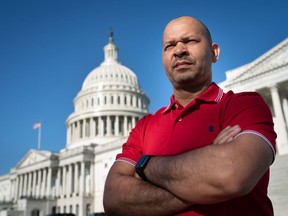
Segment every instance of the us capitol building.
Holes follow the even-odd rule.
[[[74,111],[67,119],[67,140],[66,147],[58,153],[40,150],[30,150],[16,166],[7,174],[0,176],[0,216],[45,216],[50,213],[73,213],[79,216],[87,216],[91,213],[103,213],[102,199],[105,180],[108,172],[130,131],[141,117],[148,114],[149,99],[140,87],[137,77],[131,70],[118,62],[118,50],[113,40],[113,35],[110,31],[108,44],[104,48],[105,59],[98,67],[91,71],[85,79],[81,89],[74,99]],[[269,188],[269,194],[275,207],[275,216],[284,216],[288,211],[288,133],[287,129],[288,115],[288,38],[252,62],[238,68],[226,72],[226,80],[218,84],[226,91],[232,88],[235,92],[252,90],[259,92],[264,98],[272,111],[275,124],[275,129],[278,135],[277,142],[277,157],[271,168],[271,180]]]

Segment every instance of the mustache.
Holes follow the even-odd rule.
[[[174,68],[179,61],[184,61],[188,63],[193,64],[195,63],[195,59],[194,59],[189,56],[183,56],[179,57],[177,55],[173,61],[172,60],[171,67]]]

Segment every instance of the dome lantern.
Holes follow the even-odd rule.
[[[101,64],[108,64],[112,62],[118,62],[117,57],[118,59],[118,49],[116,45],[114,43],[113,33],[112,28],[110,28],[109,33],[109,40],[108,44],[104,47],[104,51],[105,57],[104,62]]]

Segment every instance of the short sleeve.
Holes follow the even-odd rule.
[[[133,165],[135,165],[143,153],[142,152],[142,143],[144,138],[145,132],[147,125],[152,117],[152,113],[143,117],[137,122],[135,127],[132,130],[127,140],[123,145],[122,148],[122,152],[117,155],[116,157],[116,161],[124,161],[129,163]]]
[[[221,113],[222,123],[222,129],[229,125],[232,126],[238,124],[241,128],[243,133],[254,133],[260,136],[267,141],[271,147],[275,155],[276,149],[276,138],[277,136],[274,130],[274,125],[272,115],[270,110],[268,106],[261,96],[261,95],[255,92],[242,92],[244,93],[232,94],[227,99],[226,103],[223,103],[223,109]]]

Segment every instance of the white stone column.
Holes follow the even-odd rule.
[[[52,194],[52,187],[51,183],[52,179],[52,168],[50,167],[48,167],[47,183],[46,191],[46,195],[44,195],[48,198],[50,198]]]
[[[142,109],[142,100],[140,96],[138,99],[138,107]]]
[[[85,161],[81,162],[81,167],[80,182],[80,196],[84,196],[85,188],[85,162],[83,162]]]
[[[36,185],[37,173],[34,169],[33,173],[33,177],[32,192],[32,197],[35,198],[36,196]]]
[[[111,120],[110,116],[107,116],[107,121],[106,119],[107,123],[106,127],[107,125],[107,135],[110,136],[111,134]]]
[[[14,196],[16,201],[18,199],[18,195],[19,185],[19,177],[20,176],[16,175],[16,182],[15,195]]]
[[[32,193],[31,192],[32,178],[32,172],[29,172],[28,175],[28,185],[27,192],[27,196],[30,197]]]
[[[277,141],[277,147],[279,155],[285,154],[288,153],[288,149],[287,138],[288,137],[286,128],[284,120],[284,117],[281,105],[280,97],[278,91],[277,86],[274,85],[270,87],[270,88],[275,115],[276,122],[278,129],[282,130],[281,131],[277,131],[277,136],[278,134]]]
[[[67,184],[67,177],[66,179],[67,175],[67,172],[66,165],[64,165],[62,171],[63,176],[62,181],[62,192],[63,196],[66,196],[67,194],[67,187],[66,182]]]
[[[119,136],[119,117],[117,114],[115,117],[115,124],[114,122],[115,126],[115,135],[118,136]]]
[[[128,117],[126,116],[124,116],[124,126],[123,124],[124,135],[127,136],[128,134]]]
[[[14,179],[10,179],[11,185],[9,189],[10,200],[13,201],[15,193],[16,184],[16,180]]]
[[[79,168],[77,161],[74,166],[75,167],[74,170],[74,196],[77,196],[77,193],[79,196],[79,180],[78,182],[79,176],[78,170]]]
[[[38,174],[37,183],[37,188],[36,197],[39,198],[40,196],[41,182],[41,170],[37,170],[37,176]]]
[[[132,117],[132,123],[131,130],[134,126],[135,128],[136,122],[136,117]]]
[[[75,140],[79,140],[80,138],[80,130],[81,124],[80,126],[80,121],[77,121],[77,124],[75,134]]]
[[[19,197],[20,199],[23,194],[22,192],[23,190],[23,175],[21,175],[23,174],[19,175],[19,183],[20,181],[19,186]]]
[[[98,124],[99,120],[99,117],[95,117],[93,118],[94,122],[94,128],[93,132],[94,136],[95,137],[99,135],[99,122]]]
[[[56,197],[60,197],[61,193],[60,194],[60,189],[61,185],[60,187],[61,183],[60,185],[61,181],[61,167],[59,166],[57,170],[56,185]]]
[[[90,135],[89,133],[90,136],[88,137],[95,137],[95,121],[93,117],[91,118],[90,119]]]
[[[24,180],[23,189],[23,196],[25,196],[26,198],[27,194],[27,173],[26,173],[22,176],[24,176]]]
[[[11,181],[12,181],[12,187],[10,188],[11,196],[11,201],[16,200],[16,196],[14,195],[16,195],[17,185],[17,175],[15,179],[14,177]]]
[[[284,98],[282,102],[283,110],[285,118],[285,122],[286,128],[287,130],[288,122],[288,102],[287,98]]]
[[[43,198],[45,196],[46,186],[47,173],[47,169],[45,168],[43,169],[42,170],[42,177],[41,186],[41,190],[40,197]]]
[[[82,138],[86,138],[86,123],[87,125],[86,119],[83,119],[82,130]]]
[[[91,161],[90,164],[90,191],[91,189],[90,193],[93,197],[94,196],[95,190],[95,184],[97,181],[95,179],[95,166],[93,161]]]
[[[72,164],[69,164],[68,167],[68,172],[67,187],[67,196],[70,197],[72,192]]]
[[[136,101],[137,99],[135,95],[133,95],[133,107],[136,107]]]
[[[104,136],[104,120],[102,116],[99,116],[99,134],[100,136]]]
[[[128,117],[127,131],[127,133],[128,135],[131,130],[132,128],[132,121],[133,117]]]

